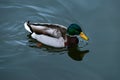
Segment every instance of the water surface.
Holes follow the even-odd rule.
[[[67,0],[32,0],[28,1],[18,0],[1,0],[0,3],[0,34],[0,80],[119,80],[120,68],[119,70],[120,65],[119,60],[120,53],[119,48],[119,43],[120,39],[119,34],[120,26],[119,28],[120,22],[120,16],[119,3],[120,1],[116,0]],[[85,47],[84,48],[80,48],[80,50],[88,50],[90,51],[86,54],[85,54],[82,61],[77,61],[71,57],[67,50],[55,51],[51,51],[51,48],[45,49],[47,48],[42,48],[30,47],[31,43],[33,45],[35,44],[30,42],[28,36],[27,37],[28,33],[27,30],[26,32],[23,25],[25,21],[29,20],[33,22],[45,22],[61,24],[67,26],[72,23],[77,23],[82,26],[83,31],[88,35],[90,39],[89,44]]]

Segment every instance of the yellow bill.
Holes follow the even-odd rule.
[[[81,31],[80,36],[81,38],[87,41],[90,39],[82,32]]]

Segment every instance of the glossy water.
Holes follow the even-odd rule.
[[[116,0],[25,0],[0,0],[0,80],[119,80],[120,68],[119,70],[120,64],[120,57],[119,59],[120,53],[119,48],[120,48],[119,44],[120,40],[119,34],[120,26],[119,28],[120,22],[119,23],[120,19],[119,3],[120,1]],[[23,23],[28,20],[35,22],[43,22],[56,23],[61,24],[67,26],[72,23],[76,23],[81,24],[84,31],[90,38],[89,44],[85,47],[80,50],[89,50],[89,52],[85,55],[83,54],[72,54],[66,50],[62,49],[61,51],[56,50],[56,49],[44,47],[45,48],[37,48],[33,46],[36,44],[27,36],[28,34],[25,30],[23,24]],[[84,56],[84,57],[82,61],[76,61],[75,58],[78,57],[77,59],[82,59],[80,58]],[[29,47],[32,45],[33,47]],[[75,53],[79,52],[75,51]]]

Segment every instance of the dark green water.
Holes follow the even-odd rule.
[[[120,4],[119,6],[120,1],[116,0],[25,0],[0,0],[0,80],[118,80],[120,79],[119,75],[120,73],[120,57],[119,59],[120,53],[120,36],[119,38],[120,30],[120,26],[119,28],[120,22]],[[64,52],[63,50],[58,52],[56,51],[51,51],[52,48],[50,48],[50,51],[45,48],[40,48],[30,47],[31,43],[30,44],[29,39],[27,36],[28,34],[25,30],[23,25],[25,21],[29,20],[35,22],[43,22],[56,23],[61,24],[67,26],[72,23],[76,23],[81,24],[84,31],[89,37],[90,39],[89,44],[85,47],[80,50],[89,50],[89,54],[88,52],[84,57],[82,61],[77,61],[72,59],[66,50]]]

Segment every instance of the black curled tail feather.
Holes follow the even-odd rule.
[[[27,25],[30,29],[33,34],[32,26],[31,28],[30,24],[30,21],[27,21]]]

